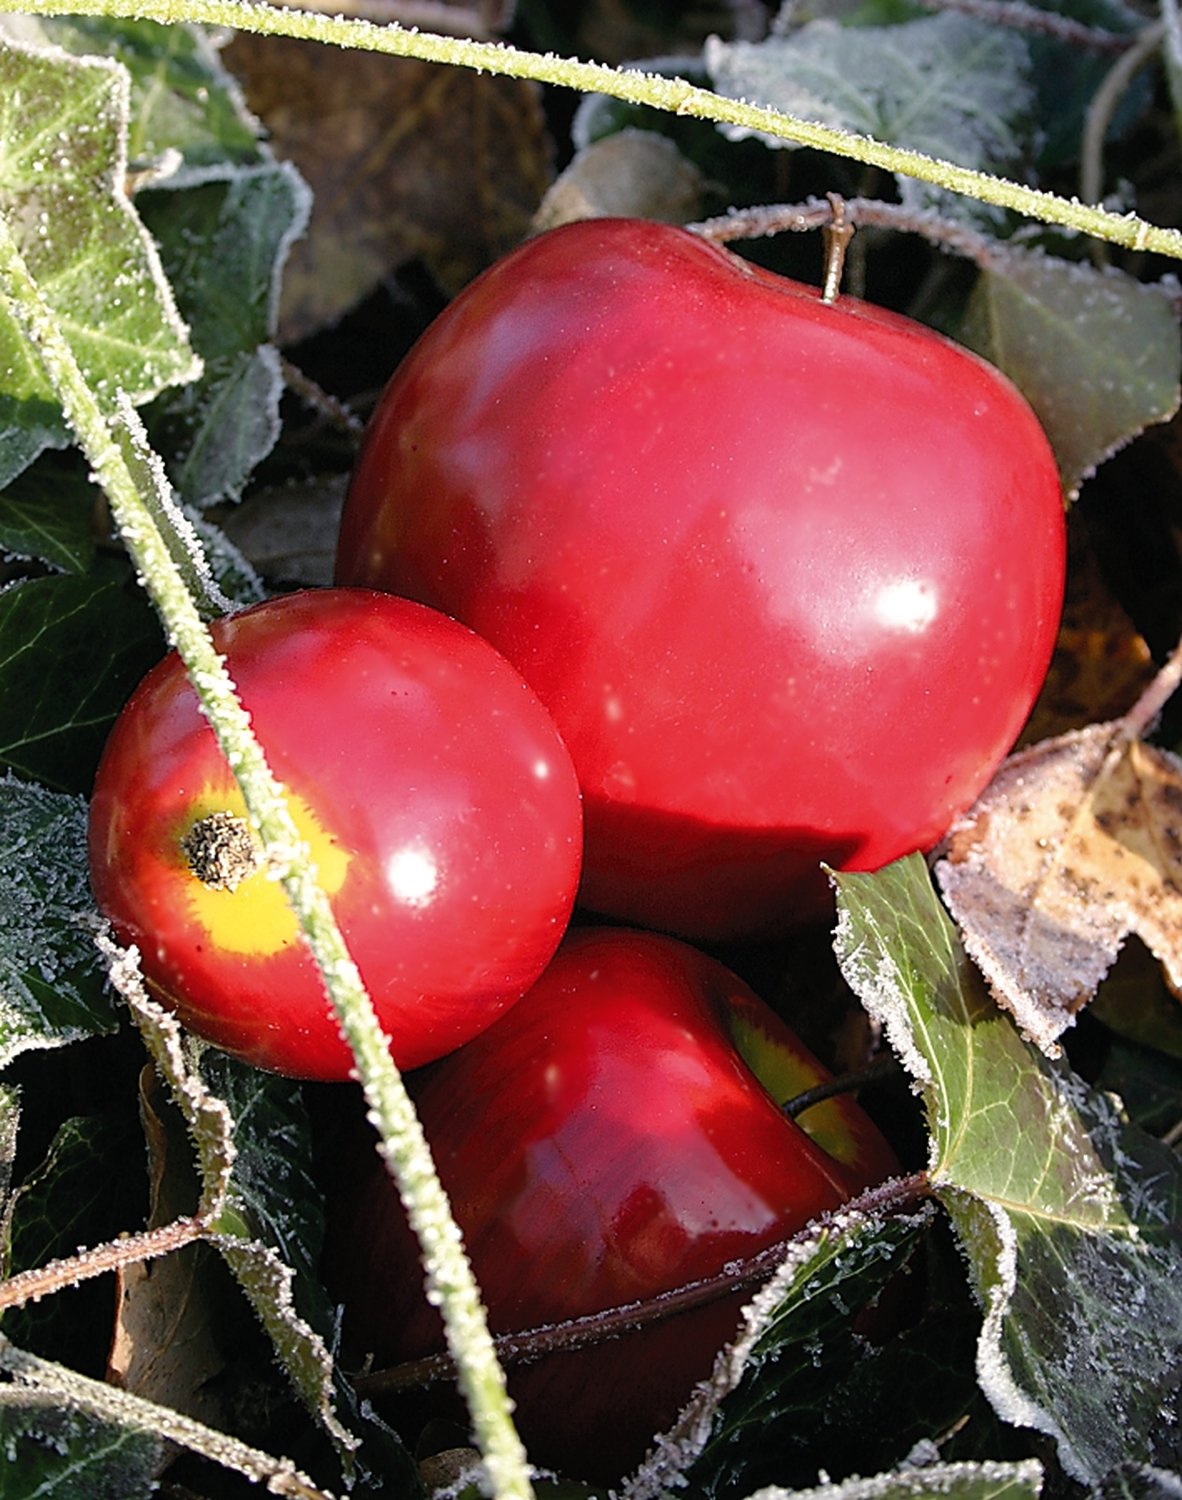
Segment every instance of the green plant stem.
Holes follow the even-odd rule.
[[[597,92],[632,103],[763,133],[915,178],[1048,223],[1061,225],[1130,249],[1182,259],[1182,231],[1154,225],[1134,214],[1122,215],[841,130],[806,121],[774,109],[729,98],[683,80],[530,52],[501,43],[483,42],[281,7],[250,0],[0,0],[0,12],[48,15],[84,14],[151,19],[166,23],[194,23],[314,41],[335,46],[437,62],[589,92]]]
[[[137,488],[125,449],[87,383],[55,317],[30,274],[4,218],[0,214],[0,291],[41,360],[78,442],[108,498],[112,514],[140,576],[155,602],[168,636],[184,662],[207,717],[239,785],[274,876],[282,882],[322,974],[343,1033],[352,1049],[382,1149],[422,1246],[429,1298],[439,1306],[493,1494],[525,1500],[533,1494],[525,1454],[511,1419],[504,1380],[471,1270],[419,1122],[389,1051],[371,1003],[278,785],[252,732],[249,719],[165,541]]]

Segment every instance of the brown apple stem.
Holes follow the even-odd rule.
[[[848,217],[843,197],[836,193],[828,193],[832,217],[822,230],[825,247],[825,270],[822,291],[822,301],[827,304],[835,303],[839,294],[847,250],[854,231],[854,225]]]
[[[552,1352],[568,1352],[611,1340],[739,1292],[751,1292],[778,1270],[791,1244],[816,1231],[816,1222],[798,1233],[779,1240],[750,1257],[732,1262],[720,1273],[645,1299],[532,1329],[496,1335],[494,1341],[499,1361],[506,1366],[532,1361]],[[445,1352],[354,1377],[354,1387],[360,1395],[390,1394],[422,1387],[454,1377],[452,1361]],[[854,1203],[859,1209],[880,1214],[904,1212],[931,1195],[928,1174],[921,1172],[890,1180],[865,1192]]]
[[[782,1105],[782,1111],[789,1119],[795,1119],[813,1106],[831,1098],[856,1091],[865,1085],[900,1072],[900,1066],[896,1058],[890,1053],[883,1053],[872,1061],[863,1069],[841,1075],[800,1093]]]

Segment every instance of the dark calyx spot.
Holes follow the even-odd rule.
[[[249,826],[242,817],[226,812],[215,812],[197,821],[181,841],[181,847],[193,874],[206,885],[215,889],[231,891],[260,866],[259,853]]]

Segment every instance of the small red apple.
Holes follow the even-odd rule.
[[[788,1028],[733,972],[673,938],[615,929],[573,931],[534,988],[487,1031],[413,1080],[416,1103],[480,1284],[494,1332],[523,1331],[637,1302],[706,1278],[778,1241],[898,1168],[893,1152],[867,1116],[845,1095],[816,1106],[794,1124],[779,1105],[829,1076]],[[508,1373],[530,1457],[585,1479],[611,1480],[640,1459],[652,1435],[670,1423],[735,1327],[748,1292],[725,1291],[709,1302],[593,1347],[552,1353]],[[419,1259],[396,1194],[377,1158],[335,1218],[331,1262],[346,1302],[346,1335],[356,1353],[387,1367],[443,1348],[439,1315],[423,1299]]]
[[[423,606],[372,591],[319,589],[284,595],[214,623],[211,634],[225,656],[367,985],[400,1067],[421,1065],[471,1037],[528,989],[557,948],[573,906],[581,856],[581,801],[571,762],[547,713],[513,668],[469,629]],[[355,1066],[283,891],[259,858],[243,800],[176,653],[151,671],[125,706],[106,744],[89,808],[90,872],[96,899],[123,941],[137,945],[148,984],[194,1032],[255,1066],[310,1079],[344,1080]]]
[[[1064,512],[1055,458],[1028,404],[996,369],[922,325],[844,295],[828,306],[813,289],[770,274],[678,228],[628,219],[571,223],[527,242],[478,278],[444,311],[396,371],[377,408],[353,477],[340,529],[337,579],[414,596],[465,621],[512,660],[552,713],[574,762],[587,805],[582,906],[617,919],[713,941],[773,933],[823,910],[830,896],[819,866],[866,871],[936,842],[984,787],[1018,735],[1046,674],[1061,608],[1065,565]]]

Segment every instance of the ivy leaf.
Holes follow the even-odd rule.
[[[155,613],[142,595],[100,574],[29,579],[0,593],[0,766],[60,790],[88,793],[109,727],[143,674],[163,655],[164,647]]]
[[[48,455],[15,480],[0,497],[0,550],[13,557],[40,560],[55,569],[72,573],[86,573],[95,557],[94,522],[97,491],[89,479],[75,467],[66,465],[58,455]]]
[[[1042,1489],[1043,1468],[1036,1460],[1012,1463],[999,1462],[932,1464],[866,1478],[854,1478],[840,1484],[826,1484],[791,1492],[791,1500],[922,1500],[926,1497],[948,1497],[952,1500],[1036,1500]],[[788,1492],[772,1488],[759,1492],[759,1500],[789,1500]]]
[[[164,264],[205,369],[200,381],[159,399],[147,419],[154,445],[165,457],[170,477],[185,503],[204,507],[224,498],[238,498],[251,471],[272,448],[279,433],[279,403],[284,387],[278,353],[269,341],[274,334],[281,272],[291,245],[308,223],[309,190],[291,166],[270,163],[249,168],[233,168],[217,179],[144,193],[138,201],[157,239]]]
[[[63,327],[91,387],[110,403],[119,389],[140,403],[170,385],[193,379],[200,369],[161,270],[158,256],[126,193],[125,174],[129,102],[127,72],[109,60],[37,51],[0,37],[0,134],[7,145],[0,164],[0,205],[31,272]],[[0,486],[7,485],[45,446],[63,446],[70,435],[55,394],[9,306],[0,304]]]
[[[80,799],[19,782],[10,776],[0,781],[0,1067],[23,1051],[57,1046],[116,1029],[116,1015],[104,992],[103,979],[86,922],[94,912],[86,875],[86,808]]]
[[[1020,157],[1034,102],[1028,46],[1016,33],[950,12],[890,26],[844,27],[829,19],[815,20],[786,35],[773,35],[758,43],[707,41],[704,58],[715,88],[730,97],[755,99],[811,122],[839,128],[981,170],[1000,171]],[[899,178],[903,200],[917,206],[931,202],[934,190],[907,178]],[[769,139],[769,145],[786,146],[783,140]]]
[[[996,250],[978,280],[959,337],[1011,377],[1030,401],[1052,444],[1069,494],[1102,462],[1148,425],[1167,420],[1178,408],[1181,352],[1177,314],[1163,288],[1141,283],[1130,276],[1011,247]]]
[[[1177,1351],[1182,1341],[1182,1166],[1170,1149],[1123,1122],[1115,1104],[1022,1039],[1008,1015],[993,1005],[936,898],[922,857],[911,855],[875,875],[836,876],[840,911],[835,946],[845,977],[880,1023],[922,1092],[931,1138],[930,1180],[958,1232],[985,1315],[976,1361],[981,1384],[999,1416],[1054,1437],[1064,1470],[1082,1483],[1097,1483],[1116,1463],[1152,1461],[1155,1429],[1176,1382]]]
[[[245,106],[237,83],[222,63],[210,33],[197,26],[168,25],[150,20],[82,16],[22,18],[20,25],[25,36],[34,25],[40,37],[76,56],[104,56],[115,59],[127,70],[130,82],[129,156],[141,168],[166,160],[170,153],[179,153],[186,169],[203,169],[232,163],[249,167],[266,159],[257,124]]]
[[[0,1500],[22,1500],[33,1495],[49,1500],[146,1500],[157,1491],[157,1478],[163,1457],[164,1443],[157,1434],[106,1423],[86,1413],[63,1406],[55,1395],[13,1383],[0,1384],[0,1450],[5,1455],[0,1473]]]
[[[805,1482],[817,1472],[819,1451],[832,1455],[832,1435],[838,1430],[853,1467],[868,1451],[848,1434],[848,1381],[857,1367],[871,1357],[871,1348],[854,1327],[854,1314],[874,1304],[931,1224],[928,1211],[891,1216],[860,1210],[857,1205],[796,1238],[778,1270],[745,1311],[739,1338],[719,1357],[711,1380],[699,1388],[674,1428],[658,1440],[655,1453],[625,1488],[625,1500],[653,1500],[687,1484],[695,1494],[711,1498],[744,1494],[757,1484]],[[892,1450],[887,1462],[901,1457],[897,1427],[885,1439]]]

